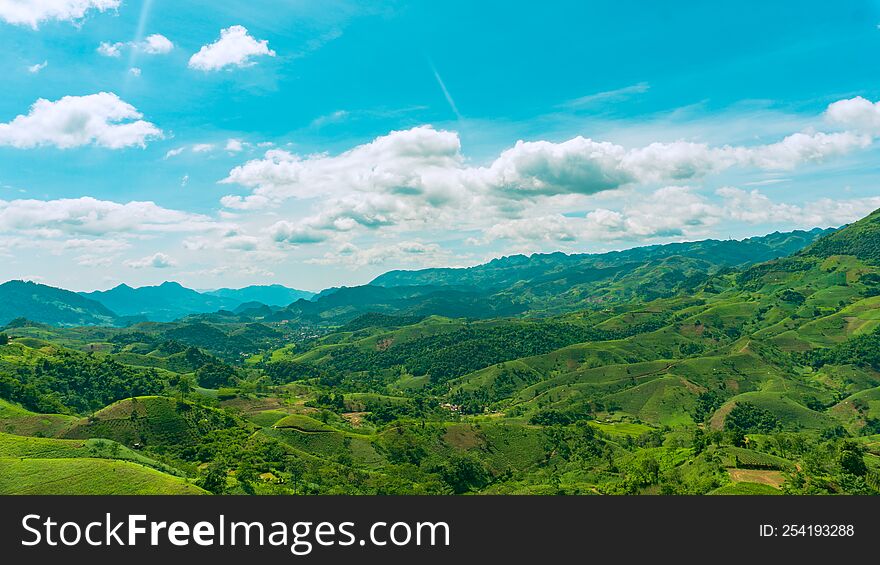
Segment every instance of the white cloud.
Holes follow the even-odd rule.
[[[751,167],[768,170],[790,170],[804,163],[817,162],[868,146],[872,141],[870,137],[849,132],[829,133],[794,133],[777,143],[749,147],[737,146],[710,147],[706,144],[681,141],[670,143],[654,143],[642,148],[626,149],[619,145],[578,137],[561,143],[520,141],[512,148],[504,152],[487,168],[480,170],[477,176],[493,191],[523,196],[546,196],[571,193],[590,194],[639,183],[688,180],[737,166]]]
[[[660,189],[618,210],[596,209],[580,217],[564,216],[560,214],[511,220],[500,222],[487,229],[480,244],[502,239],[524,242],[594,242],[627,240],[635,241],[695,239],[710,236],[710,229],[727,220],[755,224],[787,225],[795,228],[836,227],[863,217],[880,206],[880,197],[859,198],[846,200],[825,198],[800,205],[775,202],[757,190],[746,191],[730,186],[715,191],[720,200],[714,202],[689,187],[673,186]]]
[[[75,261],[77,265],[87,267],[110,267],[113,263],[113,258],[108,256],[88,254],[76,256]]]
[[[137,77],[141,76],[142,72],[140,68],[136,67],[129,68],[129,72],[132,76]]]
[[[311,244],[325,242],[331,237],[327,233],[308,226],[301,226],[282,220],[270,226],[267,231],[269,236],[274,242],[295,245]]]
[[[225,208],[247,211],[278,207],[290,199],[313,202],[315,213],[295,220],[284,219],[276,224],[271,237],[277,242],[298,245],[323,242],[334,237],[334,233],[383,229],[406,230],[454,225],[459,229],[476,229],[497,222],[490,238],[515,238],[528,231],[527,240],[572,241],[585,229],[576,222],[548,212],[548,204],[621,188],[697,179],[734,167],[768,170],[788,170],[804,163],[816,162],[866,146],[872,138],[851,132],[829,133],[795,133],[774,144],[712,147],[706,144],[682,141],[627,148],[617,144],[578,137],[562,142],[519,142],[482,168],[470,165],[462,153],[458,134],[425,126],[402,131],[395,131],[337,155],[322,154],[303,156],[276,149],[231,170],[223,183],[240,185],[251,189],[250,195],[227,195],[220,200]],[[654,211],[630,208],[621,229],[629,234],[647,237],[674,236],[694,229],[702,215],[711,223],[712,204],[704,203],[687,189],[671,188],[657,194]],[[610,229],[608,214],[603,225],[596,222],[595,230]],[[682,214],[690,214],[684,221],[693,228],[682,231]],[[667,210],[668,200],[675,201],[677,208]],[[542,223],[529,222],[537,216]],[[476,215],[468,211],[482,210]]]
[[[345,120],[350,116],[350,112],[343,110],[338,110],[329,114],[318,117],[311,122],[310,127],[317,129],[332,123],[337,123]]]
[[[305,260],[310,264],[338,264],[359,267],[370,265],[379,265],[391,262],[404,265],[422,267],[442,265],[448,266],[454,258],[450,252],[433,243],[426,244],[418,241],[404,241],[398,243],[361,248],[351,243],[346,243],[338,247],[335,251],[327,253],[320,258]]]
[[[175,45],[166,37],[160,34],[153,34],[148,36],[141,42],[134,45],[139,50],[147,54],[155,55],[171,53]]]
[[[880,134],[880,102],[874,103],[860,96],[859,96],[851,99],[841,100],[829,105],[826,111],[826,119],[831,123],[855,130]]]
[[[213,150],[215,146],[210,143],[199,143],[201,144],[196,144],[192,146],[192,151],[196,153],[202,153],[209,152]]]
[[[27,67],[28,72],[32,74],[36,74],[40,72],[48,66],[48,61],[44,61],[44,62],[32,65]]]
[[[181,187],[185,187],[188,185],[189,179],[190,178],[188,174],[186,174],[182,177],[180,185]]]
[[[2,0],[0,4],[0,18],[10,24],[23,25],[37,29],[40,23],[53,20],[60,21],[75,21],[83,19],[87,12],[93,9],[101,12],[118,8],[122,0]]]
[[[170,53],[174,49],[174,44],[166,37],[160,34],[153,34],[140,41],[136,42],[102,42],[97,49],[98,53],[104,56],[111,57],[120,57],[124,48],[131,48],[135,51],[150,55],[161,55]]]
[[[320,195],[341,195],[350,192],[383,192],[401,194],[425,194],[432,199],[446,199],[447,189],[462,190],[454,176],[463,166],[460,144],[457,134],[428,127],[419,127],[404,131],[396,131],[336,156],[315,155],[304,158],[282,150],[269,150],[262,159],[254,160],[233,169],[223,182],[240,184],[255,190],[247,197],[229,196],[223,199],[223,204],[229,208],[252,209],[275,205],[289,198],[307,198]]]
[[[176,156],[179,155],[185,151],[185,147],[181,147],[179,148],[175,148],[170,150],[165,153],[164,159],[168,159]]]
[[[169,256],[164,253],[158,252],[154,254],[137,260],[130,260],[123,263],[128,267],[137,269],[148,268],[154,268],[161,269],[176,266],[176,262]]]
[[[38,99],[31,107],[28,115],[19,115],[9,123],[0,123],[0,146],[5,145],[21,148],[31,148],[39,146],[52,145],[63,149],[92,144],[113,149],[135,146],[145,147],[147,140],[162,137],[162,131],[152,123],[142,120],[142,115],[131,105],[125,102],[113,93],[102,92],[97,94],[82,96],[66,96],[56,101]]]
[[[219,39],[213,43],[204,46],[189,59],[189,68],[205,71],[214,71],[229,67],[244,67],[256,64],[252,61],[252,57],[263,56],[275,57],[276,53],[268,47],[268,40],[258,40],[248,34],[248,30],[244,26],[236,25],[221,30]]]
[[[214,229],[219,226],[206,216],[163,208],[152,202],[133,201],[124,204],[87,197],[77,199],[0,201],[0,233],[25,233],[48,237],[59,237],[63,235],[85,235],[98,236],[110,234],[173,232],[194,232]]]
[[[603,103],[629,97],[633,95],[646,93],[650,89],[650,85],[646,82],[642,82],[625,87],[596,93],[571,100],[561,105],[562,107],[577,108],[588,106],[592,106],[599,103]]]
[[[787,223],[802,227],[836,227],[860,219],[880,207],[880,197],[869,197],[849,199],[838,199],[824,198],[799,205],[772,202],[768,197],[756,190],[746,191],[731,187],[724,187],[715,192],[724,199],[724,211],[726,216],[732,219],[753,223]]]
[[[239,139],[230,138],[228,139],[225,147],[226,151],[234,153],[241,152],[244,148],[244,143]]]
[[[122,48],[127,44],[120,42],[112,43],[106,42],[102,42],[97,49],[97,52],[102,55],[108,57],[120,57]]]
[[[468,167],[456,133],[423,126],[404,131],[395,131],[336,156],[318,155],[303,157],[279,150],[268,151],[263,159],[253,160],[232,170],[223,183],[235,183],[253,189],[249,196],[226,195],[221,202],[227,208],[254,209],[276,206],[288,198],[308,198],[320,195],[332,197],[354,192],[395,194],[401,199],[418,198],[435,207],[475,195],[516,200],[530,199],[565,194],[591,194],[641,183],[688,180],[736,166],[773,170],[788,170],[802,163],[819,161],[865,146],[871,142],[870,137],[849,133],[796,133],[777,143],[750,147],[728,146],[717,148],[690,142],[654,143],[642,148],[628,149],[616,144],[579,137],[559,143],[544,141],[518,142],[485,167]]]

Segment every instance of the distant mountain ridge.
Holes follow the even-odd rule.
[[[118,324],[118,315],[100,303],[73,292],[29,281],[13,280],[0,285],[0,327],[17,318],[25,318],[30,321],[60,326],[113,325]]]
[[[121,316],[141,317],[148,320],[161,322],[172,321],[189,315],[215,312],[219,310],[233,310],[247,302],[263,302],[260,298],[272,301],[272,305],[285,305],[301,297],[309,297],[313,294],[279,285],[246,287],[242,289],[221,289],[202,293],[185,287],[175,282],[165,282],[160,285],[135,288],[123,284],[106,291],[97,291],[79,294],[102,304],[110,310]],[[284,297],[293,297],[289,301]],[[279,304],[277,300],[286,300]]]
[[[729,268],[742,268],[797,253],[841,253],[848,250],[867,259],[880,258],[880,252],[872,246],[877,238],[852,236],[863,232],[871,234],[880,228],[880,216],[876,213],[837,234],[833,228],[777,233],[740,240],[709,240],[642,247],[600,254],[570,254],[558,253],[505,257],[471,268],[428,269],[416,271],[389,271],[363,286],[328,288],[317,294],[276,285],[259,286],[198,292],[174,282],[137,288],[123,284],[106,291],[76,293],[39,284],[13,281],[0,286],[0,324],[18,318],[59,326],[86,325],[125,325],[139,321],[169,322],[190,316],[211,314],[222,311],[246,320],[326,325],[343,325],[365,313],[413,316],[441,315],[451,317],[484,318],[526,314],[545,315],[595,307],[600,304],[637,298],[647,300],[698,289],[708,277]]]
[[[269,306],[285,306],[300,299],[311,299],[316,293],[286,287],[278,284],[270,285],[254,285],[238,289],[223,288],[215,290],[202,292],[202,294],[224,299],[237,300],[240,305],[251,302],[257,302]]]
[[[438,315],[450,317],[485,318],[526,314],[545,315],[593,307],[597,304],[639,298],[648,300],[698,288],[708,277],[726,268],[740,268],[791,255],[835,230],[816,229],[772,234],[740,240],[712,240],[649,246],[600,254],[537,254],[530,257],[519,255],[494,260],[482,265],[464,269],[444,268],[413,271],[391,271],[380,276],[367,285],[326,289],[308,301],[299,301],[266,317],[266,321],[286,321],[313,324],[343,325],[365,313],[416,316]]]
[[[437,268],[417,270],[393,270],[379,276],[368,284],[377,286],[407,286],[423,284],[443,284],[474,285],[486,288],[507,286],[517,282],[564,271],[570,269],[603,268],[616,267],[624,264],[675,256],[706,260],[720,266],[735,267],[762,262],[795,253],[825,235],[832,233],[837,229],[815,228],[809,231],[775,232],[767,235],[738,240],[708,240],[637,247],[621,251],[592,254],[567,254],[560,252],[528,256],[516,255],[495,259],[487,263],[467,268]]]

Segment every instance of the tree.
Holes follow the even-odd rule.
[[[178,379],[175,387],[177,390],[181,398],[184,398],[188,395],[194,391],[194,384],[191,377],[186,375],[181,375]]]
[[[848,441],[844,441],[841,445],[838,452],[838,462],[844,472],[854,475],[862,476],[867,473],[867,467],[863,458],[863,448],[855,443]]]
[[[5,333],[0,333],[0,345],[5,345],[9,343],[9,338],[7,334]]]
[[[779,427],[779,421],[772,413],[753,404],[748,402],[737,402],[735,406],[725,418],[724,425],[725,429],[743,434],[750,433],[768,433],[773,431]]]
[[[225,466],[218,462],[214,462],[209,465],[205,474],[197,483],[198,486],[214,494],[222,494],[226,491],[227,471]]]
[[[298,492],[299,483],[305,472],[305,465],[302,460],[291,457],[285,462],[285,471],[290,474],[293,485],[293,490],[295,494]]]
[[[456,494],[461,494],[472,490],[479,489],[487,485],[489,481],[489,476],[481,463],[471,456],[465,455],[452,457],[440,471],[441,478],[448,484]]]
[[[256,470],[249,462],[242,462],[239,466],[236,472],[236,478],[244,491],[249,494],[253,494],[253,484],[258,478]]]
[[[196,375],[197,381],[200,386],[205,388],[214,389],[229,385],[236,376],[236,371],[228,365],[216,363],[208,363],[197,370]]]

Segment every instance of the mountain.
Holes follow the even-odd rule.
[[[452,317],[475,317],[507,316],[521,313],[525,309],[505,299],[492,300],[478,289],[467,287],[452,287],[429,285],[389,287],[365,285],[356,287],[342,287],[313,300],[300,300],[264,318],[263,321],[292,321],[310,324],[327,324],[334,325],[346,323],[363,314],[370,312],[392,314],[401,313],[426,316],[434,314]]]
[[[236,289],[224,288],[216,290],[203,292],[203,294],[236,301],[241,304],[249,302],[256,302],[271,306],[285,306],[301,299],[310,299],[314,296],[312,292],[294,289],[276,284],[271,285],[257,285]]]
[[[152,321],[171,321],[192,314],[212,312],[223,309],[232,309],[241,304],[238,300],[202,294],[194,290],[186,288],[175,282],[166,282],[160,285],[135,288],[123,284],[106,291],[97,291],[79,294],[102,304],[106,307],[122,316],[142,316]]]
[[[384,274],[371,281],[371,285],[391,287],[413,285],[472,285],[484,288],[501,288],[523,281],[533,280],[540,277],[546,280],[556,274],[564,276],[573,270],[582,272],[593,269],[604,269],[676,256],[706,261],[717,267],[740,267],[789,255],[798,251],[834,230],[816,228],[810,231],[776,232],[768,235],[740,240],[709,240],[648,246],[599,254],[567,254],[559,252],[547,254],[517,255],[495,259],[488,263],[468,268],[436,268],[411,271],[395,270]]]
[[[519,255],[497,259],[482,265],[461,269],[446,268],[414,271],[392,271],[378,277],[368,285],[327,289],[312,297],[310,301],[298,301],[268,317],[263,321],[293,321],[312,324],[340,325],[368,312],[414,316],[438,315],[452,317],[485,318],[526,314],[550,315],[622,302],[633,299],[648,300],[670,296],[682,292],[693,292],[711,276],[726,269],[739,268],[790,255],[834,231],[818,229],[774,234],[742,240],[711,240],[650,246],[609,253],[568,255],[563,253]]]
[[[118,315],[100,303],[73,292],[36,283],[15,280],[0,285],[0,325],[4,325],[17,318],[25,318],[32,321],[58,326],[113,325],[118,324]]]
[[[820,257],[828,257],[834,255],[852,255],[861,260],[874,264],[880,263],[880,209],[866,217],[846,227],[835,233],[821,239],[803,250],[802,254]]]

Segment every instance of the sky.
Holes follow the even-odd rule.
[[[748,237],[778,231],[841,226],[880,207],[877,173],[880,166],[880,1],[707,3],[698,1],[394,1],[0,0],[0,280],[26,279],[79,291],[174,281],[200,289],[276,283],[307,290],[366,283],[386,270],[473,265],[511,254],[599,252],[665,242]]]

